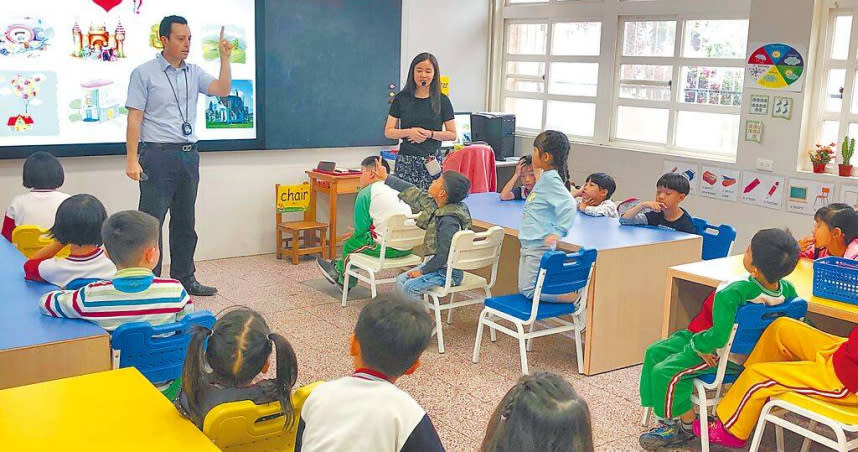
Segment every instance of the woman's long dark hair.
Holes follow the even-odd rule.
[[[570,384],[557,375],[545,372],[534,375],[524,375],[506,394],[490,418],[485,437],[480,448],[480,452],[593,452],[592,432],[589,409],[585,401],[578,396]]]
[[[204,327],[196,327],[188,348],[182,374],[182,390],[185,394],[189,411],[193,417],[202,420],[206,413],[201,413],[200,405],[205,391],[209,389],[209,382],[225,386],[236,387],[249,385],[262,370],[274,347],[276,351],[276,385],[285,420],[285,428],[292,426],[296,420],[290,392],[297,380],[297,359],[293,348],[285,338],[278,334],[271,332],[263,317],[255,311],[245,308],[241,308],[225,313],[215,324],[212,330]],[[211,373],[206,370],[206,365],[211,368]]]
[[[433,78],[429,87],[430,99],[432,109],[435,115],[440,114],[441,107],[440,72],[438,61],[435,56],[428,52],[424,52],[417,55],[411,62],[405,85],[401,90],[415,96],[417,86],[414,80],[414,73],[416,65],[424,61],[429,60],[433,67],[434,71]]]

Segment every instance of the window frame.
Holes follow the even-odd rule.
[[[704,0],[650,0],[644,1],[612,0],[549,0],[539,3],[510,4],[508,0],[493,0],[492,7],[488,101],[487,108],[493,111],[504,111],[507,97],[537,99],[543,102],[540,124],[545,128],[550,100],[595,103],[594,133],[592,137],[569,135],[571,141],[582,144],[665,155],[673,155],[724,162],[736,162],[738,151],[729,153],[671,147],[666,145],[614,139],[617,120],[617,105],[633,99],[623,99],[618,103],[620,60],[627,64],[630,57],[621,57],[622,22],[632,19],[650,18],[679,20],[677,34],[680,39],[675,44],[675,55],[670,63],[675,74],[673,80],[678,81],[684,66],[694,66],[690,60],[700,61],[699,66],[744,68],[746,54],[739,60],[712,58],[686,58],[681,56],[685,30],[685,20],[749,20],[751,0],[723,0],[717,4]],[[601,22],[600,54],[594,57],[574,56],[551,56],[554,23]],[[598,84],[595,98],[583,96],[549,95],[551,62],[598,62]],[[508,54],[508,23],[534,23],[547,24],[546,53],[534,59]],[[506,90],[507,65],[511,61],[538,61],[545,65],[546,78],[543,92],[537,94]],[[741,115],[741,108],[708,104],[683,104],[681,110],[720,113],[727,109],[729,114]],[[541,130],[524,128],[517,125],[516,135],[531,138]],[[675,125],[679,113],[670,113],[671,125],[669,140],[675,141]],[[680,87],[671,87],[671,102],[678,103]],[[737,149],[741,146],[741,123],[737,139]],[[731,64],[719,64],[722,60]]]

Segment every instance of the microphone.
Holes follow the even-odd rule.
[[[422,83],[421,81],[421,86],[425,87],[427,84],[426,80],[425,82],[424,80]]]

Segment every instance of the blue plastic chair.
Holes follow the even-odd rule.
[[[569,254],[558,251],[548,251],[542,257],[533,300],[529,299],[520,293],[489,298],[484,301],[485,306],[479,318],[472,361],[478,363],[483,326],[489,326],[492,343],[496,340],[495,331],[500,331],[518,339],[522,371],[526,375],[528,370],[526,351],[531,348],[533,338],[570,331],[574,331],[576,342],[576,350],[579,374],[583,369],[582,332],[585,326],[587,290],[592,268],[597,256],[596,250],[582,248],[577,253]],[[574,303],[540,303],[540,299],[543,294],[555,295],[577,293],[579,299]],[[533,331],[535,322],[549,319],[560,324],[560,326]],[[497,323],[497,319],[512,323],[516,330]],[[561,319],[565,314],[573,317],[571,322]],[[528,332],[524,333],[524,327],[528,327]]]
[[[724,385],[733,383],[738,377],[739,373],[732,372],[728,373],[728,364],[730,355],[749,355],[753,350],[762,334],[769,325],[778,318],[785,317],[796,319],[803,319],[807,312],[807,302],[800,298],[794,298],[775,306],[768,306],[764,304],[747,303],[739,307],[730,337],[726,345],[717,351],[718,365],[714,372],[703,375],[693,380],[696,394],[692,396],[692,401],[698,408],[701,436],[701,444],[702,452],[708,452],[709,448],[708,427],[708,412],[710,408],[714,408],[721,399],[721,395]],[[649,409],[644,409],[644,426],[648,421]],[[707,391],[716,391],[714,397],[707,397]]]
[[[692,221],[697,230],[697,233],[703,237],[702,256],[702,260],[708,260],[720,258],[728,256],[731,250],[737,235],[736,229],[726,223],[719,226],[709,225],[705,219],[699,218],[693,218]]]
[[[111,345],[113,356],[113,368],[135,367],[151,382],[156,385],[180,379],[187,349],[192,333],[192,326],[199,325],[212,328],[216,320],[211,311],[198,311],[185,316],[177,322],[155,326],[145,322],[133,322],[124,324],[115,329],[111,336]]]

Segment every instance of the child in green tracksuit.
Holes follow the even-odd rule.
[[[380,160],[382,165],[389,171],[388,163],[376,155],[364,159],[361,164],[360,189],[356,198],[354,210],[354,232],[343,244],[343,258],[330,261],[317,258],[317,264],[328,281],[342,289],[344,282],[344,273],[345,261],[351,253],[360,253],[379,258],[381,249],[380,243],[389,218],[396,214],[410,215],[413,211],[406,203],[399,199],[399,193],[384,183],[376,171],[376,162]],[[396,258],[410,255],[412,250],[400,250],[389,247],[385,249],[385,258]],[[350,277],[349,288],[355,287],[358,280]]]
[[[708,303],[704,305],[704,312],[695,319],[691,326],[647,347],[640,382],[640,394],[642,407],[650,407],[661,420],[658,426],[643,434],[639,440],[641,447],[648,450],[679,445],[694,437],[692,427],[695,417],[691,397],[693,390],[693,380],[702,374],[711,373],[717,364],[716,351],[726,345],[732,330],[738,308],[746,303],[764,303],[768,305],[776,305],[797,296],[795,289],[790,283],[781,279],[793,271],[798,261],[799,247],[795,239],[786,231],[778,229],[766,229],[756,233],[744,255],[744,267],[750,274],[747,278],[723,284],[716,290],[711,307],[711,317],[707,313]],[[729,363],[735,367],[739,364]]]

